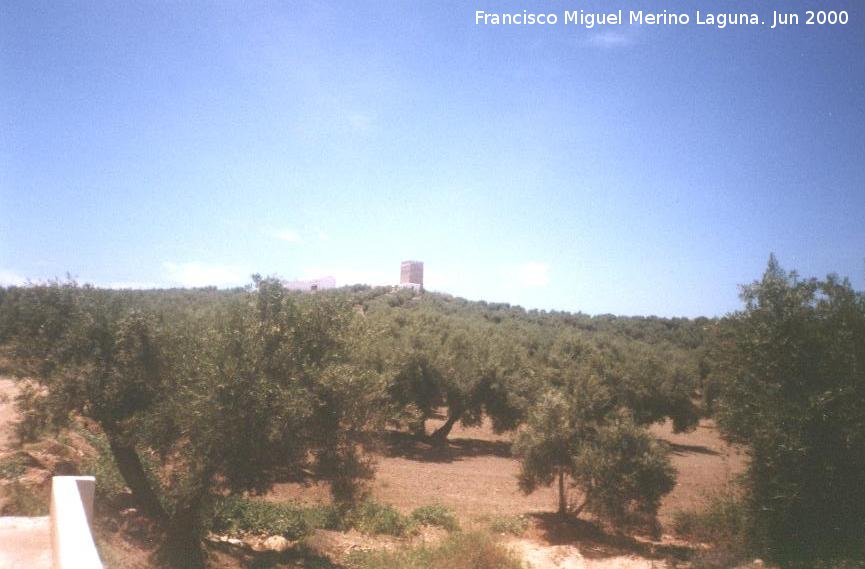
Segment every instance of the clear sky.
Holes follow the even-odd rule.
[[[794,1],[475,1],[453,2],[398,0],[391,2],[2,2],[0,21],[0,282],[72,276],[104,286],[245,285],[253,272],[292,278],[333,275],[339,283],[396,283],[404,258],[425,261],[427,287],[474,299],[510,302],[528,307],[617,314],[720,315],[739,308],[738,286],[759,277],[772,251],[784,267],[812,277],[837,272],[865,289],[865,3],[858,0]],[[740,27],[680,26],[477,26],[474,10],[556,12],[566,10],[653,10],[756,11],[771,21],[773,9],[802,12],[816,5],[849,13],[847,26]]]

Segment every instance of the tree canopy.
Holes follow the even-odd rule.
[[[675,477],[665,449],[635,420],[633,410],[617,396],[615,383],[609,381],[609,364],[598,349],[587,342],[573,338],[560,343],[548,370],[550,387],[539,397],[529,411],[525,428],[520,431],[514,443],[515,452],[521,459],[520,488],[527,493],[558,480],[559,513],[563,515],[569,511],[577,515],[584,509],[617,524],[643,514],[654,519],[661,497],[673,489]],[[581,502],[571,507],[566,496],[566,483],[578,489]]]
[[[747,445],[751,456],[746,483],[755,546],[785,564],[837,557],[865,558],[865,296],[853,290],[849,282],[832,275],[823,280],[801,278],[794,272],[785,272],[772,256],[762,279],[742,288],[745,309],[727,319],[713,354],[713,379],[718,386],[717,419],[724,434],[731,440]]]
[[[67,282],[0,289],[0,344],[14,355],[21,374],[35,377],[46,389],[28,392],[22,403],[28,410],[25,435],[83,416],[95,422],[106,437],[116,464],[141,510],[156,519],[173,541],[168,548],[194,565],[201,563],[200,537],[211,500],[222,493],[266,492],[276,480],[313,477],[330,482],[336,500],[355,500],[359,481],[372,474],[361,445],[389,425],[408,427],[427,442],[444,445],[454,424],[476,425],[488,417],[497,431],[522,428],[515,447],[523,458],[522,486],[526,491],[559,477],[580,489],[584,509],[615,521],[636,513],[654,513],[659,499],[673,484],[664,450],[645,432],[645,425],[672,417],[677,430],[693,427],[697,416],[692,400],[698,387],[696,349],[705,342],[706,320],[627,318],[526,310],[505,304],[474,302],[439,294],[358,286],[310,294],[287,291],[277,280],[255,277],[251,287],[229,290],[111,291]],[[428,435],[427,422],[445,412],[445,422]]]
[[[249,291],[224,297],[218,306],[210,307],[206,318],[176,310],[160,311],[130,295],[67,284],[9,290],[0,309],[3,329],[19,358],[36,362],[32,370],[47,389],[35,409],[45,424],[61,425],[74,414],[94,420],[107,438],[117,467],[141,509],[159,523],[168,538],[166,551],[179,566],[200,566],[203,562],[199,541],[210,501],[220,492],[267,491],[275,480],[313,475],[331,480],[336,499],[351,499],[355,480],[371,474],[356,445],[365,430],[382,419],[377,415],[385,385],[375,373],[354,363],[349,345],[362,336],[351,307],[335,297],[298,297],[289,294],[277,281],[257,278]],[[147,456],[158,456],[156,473],[146,468]]]

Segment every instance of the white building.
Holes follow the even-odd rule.
[[[284,281],[284,285],[288,290],[303,291],[314,291],[332,289],[336,287],[335,277],[326,276],[318,279],[304,280]]]

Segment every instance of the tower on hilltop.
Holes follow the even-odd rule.
[[[401,262],[400,286],[405,287],[410,287],[419,290],[423,290],[423,262],[410,260]]]

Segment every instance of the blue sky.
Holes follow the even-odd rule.
[[[295,278],[334,275],[338,282],[396,283],[401,259],[424,260],[428,289],[539,308],[622,314],[719,315],[739,308],[738,286],[760,276],[770,252],[806,277],[838,272],[865,289],[865,3],[841,0],[821,3],[823,8],[849,11],[847,26],[768,28],[655,27],[475,26],[474,11],[673,10],[757,11],[771,19],[772,9],[804,12],[810,4],[784,1],[420,2],[45,3],[3,2],[0,11],[0,282],[66,276],[105,286],[230,285],[247,283],[252,272]]]

